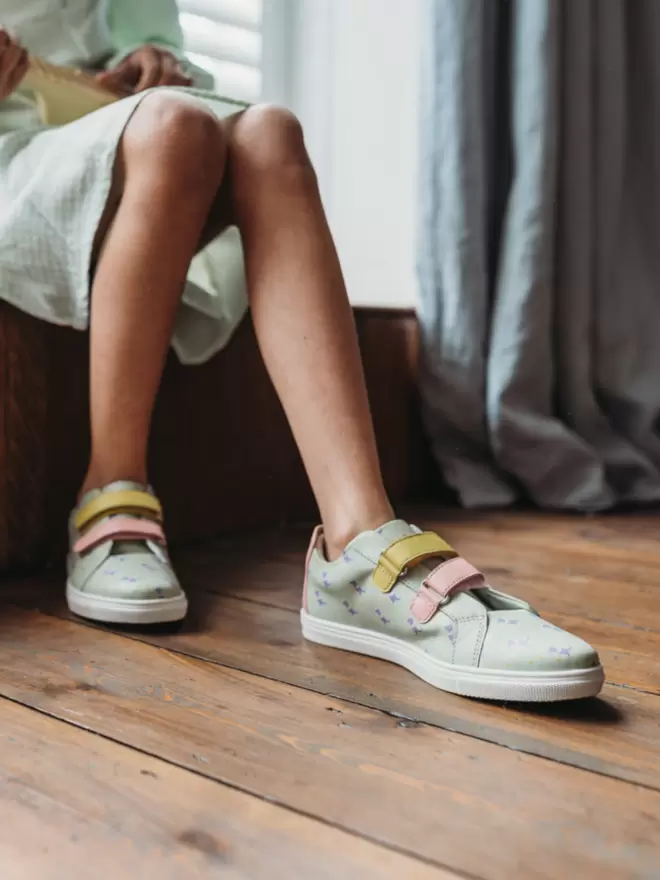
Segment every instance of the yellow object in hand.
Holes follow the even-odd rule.
[[[93,75],[77,69],[54,65],[32,55],[29,60],[29,69],[20,86],[21,90],[28,90],[34,94],[37,101],[40,117],[43,123],[49,125],[65,125],[118,100],[123,96],[109,90],[98,83]]]

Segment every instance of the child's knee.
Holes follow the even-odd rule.
[[[255,105],[244,112],[238,120],[234,128],[231,145],[232,157],[238,161],[246,163],[261,171],[268,170],[277,170],[295,167],[311,170],[311,163],[305,146],[302,128],[296,116],[288,110],[274,105]]]
[[[176,92],[158,91],[144,97],[126,128],[122,142],[124,163],[128,175],[132,164],[140,165],[151,173],[166,177],[189,189],[191,185],[198,184],[205,188],[218,185],[224,168],[226,153],[225,138],[219,121],[202,103]]]

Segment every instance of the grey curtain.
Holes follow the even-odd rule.
[[[424,73],[419,274],[421,284],[422,388],[427,428],[441,469],[466,506],[504,506],[523,496],[549,508],[600,510],[622,502],[650,502],[660,500],[660,0],[431,0]]]

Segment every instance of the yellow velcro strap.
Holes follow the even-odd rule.
[[[374,584],[385,593],[390,591],[404,570],[430,558],[437,557],[452,558],[458,555],[453,548],[433,532],[426,532],[419,534],[409,535],[396,541],[387,548],[382,554],[373,575]]]
[[[140,516],[162,522],[162,508],[158,499],[146,492],[135,490],[127,490],[101,494],[86,504],[82,509],[77,512],[75,519],[75,525],[79,532],[104,517],[112,515],[129,515]]]

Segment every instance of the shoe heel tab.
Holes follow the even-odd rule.
[[[317,526],[312,535],[306,555],[302,603],[304,611],[308,611],[307,598],[307,590],[308,586],[309,572],[312,556],[315,550],[319,549],[323,541],[323,526]]]

